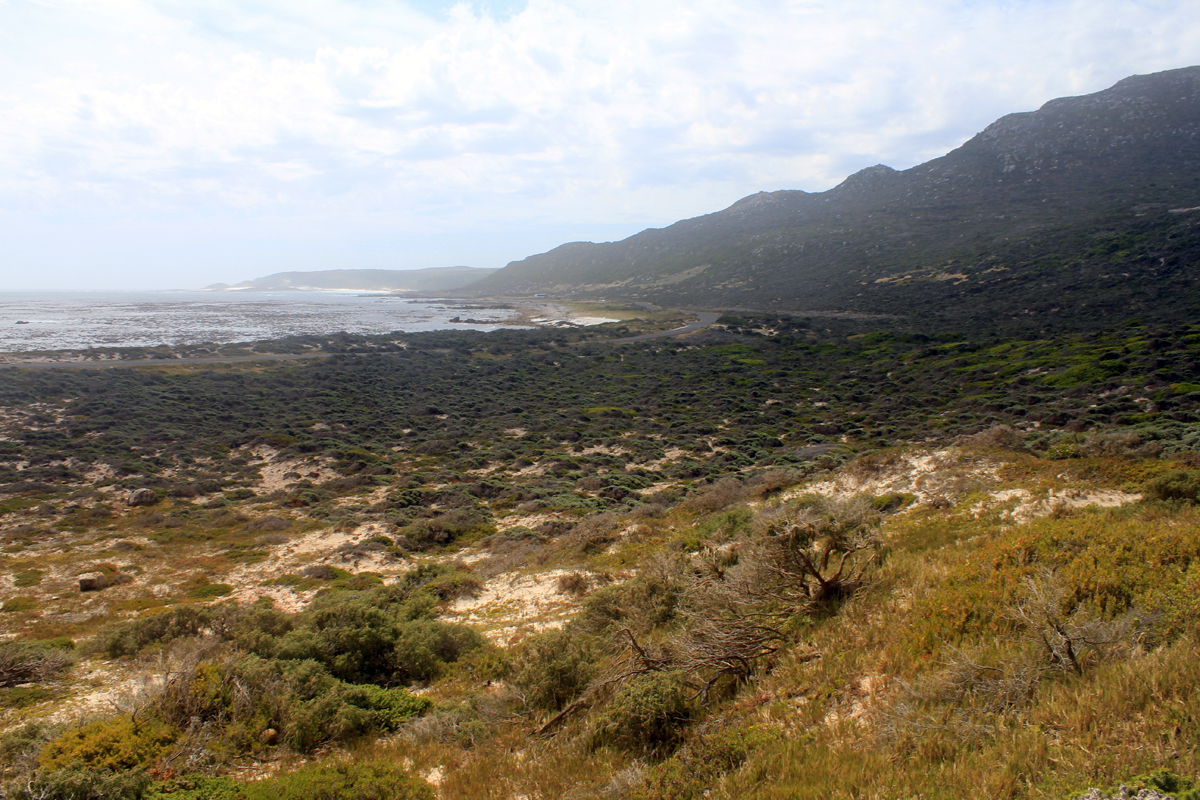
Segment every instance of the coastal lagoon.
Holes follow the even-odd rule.
[[[416,300],[402,296],[327,292],[233,293],[229,292],[0,292],[0,353],[97,348],[173,346],[265,340],[303,334],[326,335],[334,333],[379,334],[397,331],[412,332],[444,329],[491,330],[517,322],[521,315],[513,309],[463,305],[431,299]],[[458,318],[481,320],[476,323],[460,322]]]

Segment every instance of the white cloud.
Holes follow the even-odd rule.
[[[353,240],[379,243],[372,266],[490,265],[554,244],[564,230],[615,233],[715,210],[758,189],[826,189],[850,172],[880,161],[903,169],[949,150],[1004,113],[1035,108],[1051,97],[1099,90],[1128,74],[1185,66],[1200,52],[1200,3],[1097,0],[533,0],[498,16],[464,2],[440,10],[415,9],[396,0],[0,0],[0,207],[28,262],[66,270],[81,249],[70,241],[37,242],[32,234],[64,226],[66,237],[88,237],[103,226],[143,236],[137,248],[107,242],[91,255],[114,270],[162,263],[152,249],[181,238],[225,237],[226,244],[197,244],[185,268],[194,270],[206,245],[215,259],[258,274],[257,262],[230,256],[232,243],[255,241],[248,252],[335,262]],[[199,276],[192,284],[247,276],[244,273]]]

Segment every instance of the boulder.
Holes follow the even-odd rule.
[[[127,499],[128,506],[135,506],[152,505],[158,501],[158,496],[154,490],[147,488],[139,488],[130,493]]]
[[[108,587],[108,578],[102,573],[97,572],[83,575],[79,577],[79,587],[81,592],[98,591]]]

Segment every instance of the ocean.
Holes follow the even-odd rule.
[[[324,335],[334,333],[374,334],[452,329],[486,331],[501,327],[501,321],[518,319],[516,310],[471,305],[467,307],[430,299],[414,300],[400,296],[326,292],[233,293],[225,292],[0,292],[0,353],[97,348],[172,346],[264,340],[301,334]],[[479,324],[450,321],[456,317],[485,321]]]

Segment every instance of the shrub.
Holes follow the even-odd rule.
[[[401,679],[407,681],[428,681],[440,675],[445,665],[457,661],[466,654],[483,646],[485,642],[481,634],[470,627],[432,620],[418,619],[399,624],[393,652],[394,666]]]
[[[144,617],[128,622],[107,626],[97,633],[90,644],[90,649],[104,653],[112,658],[133,655],[152,644],[164,644],[176,638],[195,635],[210,624],[210,613],[207,609],[190,606],[184,606]]]
[[[119,772],[137,769],[151,764],[167,753],[179,736],[178,730],[155,720],[138,722],[131,718],[119,717],[98,720],[63,734],[46,745],[39,758],[39,765],[45,770],[58,770],[81,767],[92,770]]]
[[[219,583],[203,583],[192,588],[188,593],[189,599],[203,600],[226,596],[232,593],[234,589],[231,585]]]
[[[10,787],[2,787],[4,797],[14,800],[141,800],[144,796],[151,779],[140,769],[116,772],[75,767],[40,771],[28,781],[15,782]]]
[[[910,493],[898,492],[893,492],[888,494],[872,498],[870,502],[872,507],[877,511],[881,513],[886,513],[899,510],[909,505],[916,500],[916,496]]]
[[[20,641],[0,641],[0,688],[12,687],[23,683],[40,682],[54,678],[66,671],[73,661],[71,654],[62,648]]]
[[[689,511],[704,514],[715,512],[744,499],[747,493],[745,487],[741,481],[736,478],[726,478],[705,488],[698,493],[688,498],[681,507]]]
[[[187,776],[187,777],[158,782],[152,785],[143,796],[144,800],[246,800],[245,787],[231,778],[204,776]]]
[[[1200,502],[1200,471],[1192,470],[1171,470],[1147,482],[1144,488],[1146,496],[1161,500],[1179,500],[1194,503]]]
[[[1023,450],[1027,434],[1008,425],[996,425],[975,434],[961,437],[960,442],[965,445],[987,448],[995,448],[1019,451]]]
[[[629,751],[652,753],[673,749],[680,741],[685,728],[693,719],[695,714],[682,672],[654,672],[633,677],[620,689],[606,708],[601,712],[593,730],[593,744],[614,746]]]
[[[0,607],[0,612],[7,613],[14,613],[31,611],[37,608],[38,604],[35,599],[28,597],[16,597],[6,600]]]
[[[402,688],[389,689],[369,684],[350,687],[347,693],[347,700],[357,706],[371,710],[375,715],[376,728],[385,731],[394,730],[404,722],[427,711],[433,705],[428,699],[416,696]]]
[[[674,756],[648,770],[644,777],[643,784],[631,793],[633,800],[691,800],[707,796],[707,790],[722,775],[737,769],[752,751],[769,741],[767,736],[755,729],[724,728],[704,731],[694,737]]]
[[[193,776],[155,784],[144,796],[146,800],[433,800],[436,796],[427,783],[406,773],[391,762],[376,760],[355,762],[344,761],[315,764],[294,772],[280,775],[255,783],[243,784],[228,778]]]
[[[35,770],[38,756],[45,743],[59,732],[58,728],[44,721],[35,721],[12,729],[0,736],[0,778],[7,779],[22,775],[28,775]],[[0,797],[6,796],[0,784]]]
[[[273,654],[276,639],[294,628],[293,616],[275,610],[268,604],[257,602],[247,606],[229,603],[213,608],[210,626],[213,633],[225,640],[233,641],[245,650],[265,655]]]
[[[514,660],[518,666],[512,680],[522,691],[528,704],[537,709],[552,711],[560,709],[580,695],[596,675],[601,649],[597,639],[572,628],[564,628],[545,632],[525,641]]]
[[[42,580],[43,574],[42,570],[32,569],[28,569],[14,575],[14,585],[18,588],[25,588],[39,584]]]

